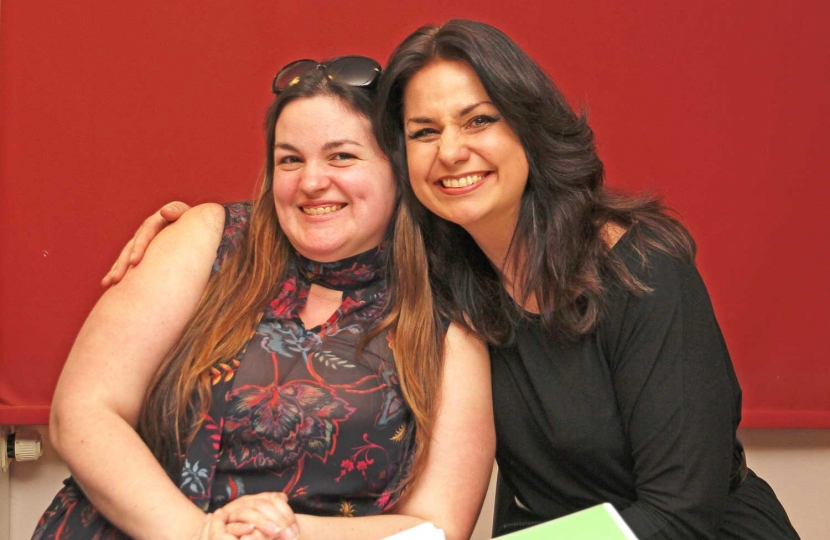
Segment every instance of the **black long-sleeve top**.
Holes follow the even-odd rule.
[[[604,502],[611,502],[640,539],[715,538],[724,514],[741,490],[730,492],[730,478],[735,475],[742,449],[736,435],[741,413],[741,390],[703,282],[694,266],[660,253],[648,252],[647,267],[642,265],[627,234],[612,248],[653,292],[638,297],[611,280],[606,310],[595,330],[576,341],[554,338],[533,318],[520,324],[515,347],[491,348],[498,468],[520,502],[541,520],[551,519]],[[779,509],[788,528],[785,513],[767,485],[760,504]]]

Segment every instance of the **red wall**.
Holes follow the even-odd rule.
[[[699,262],[744,387],[745,426],[830,428],[830,376],[827,372],[830,292],[827,257],[830,131],[824,127],[830,117],[829,20],[826,1],[602,1],[448,2],[242,1],[49,2],[4,0],[0,4],[0,399],[0,423],[43,423],[57,376],[77,330],[99,294],[98,282],[141,219],[167,200],[184,199],[191,203],[249,198],[262,164],[262,115],[270,99],[268,88],[275,69],[293,59],[355,53],[385,58],[395,44],[420,24],[461,16],[492,22],[511,35],[552,74],[572,101],[589,107],[611,185],[660,191],[679,210],[699,242]]]

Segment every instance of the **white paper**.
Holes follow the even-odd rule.
[[[384,538],[383,540],[446,540],[445,536],[442,530],[434,526],[434,524],[427,522]]]

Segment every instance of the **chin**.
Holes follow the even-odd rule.
[[[440,216],[444,219],[469,231],[470,228],[473,228],[482,224],[482,216],[478,214],[460,213],[449,213],[445,216]]]

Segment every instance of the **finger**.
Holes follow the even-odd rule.
[[[281,517],[288,519],[292,523],[294,519],[293,512],[287,502],[288,498],[284,493],[278,492],[268,492],[254,495],[247,495],[234,500],[227,504],[223,509],[229,512],[244,508],[254,508],[270,518],[277,519]]]
[[[121,281],[126,273],[130,265],[130,254],[133,248],[134,239],[133,237],[122,249],[118,257],[109,272],[102,281],[102,285],[106,288]]]
[[[240,540],[273,540],[279,537],[273,536],[269,536],[265,535],[258,530],[254,530],[253,532],[244,536],[240,537]]]
[[[178,201],[174,201],[161,208],[159,212],[161,216],[169,222],[173,222],[177,220],[187,211],[192,207],[183,202]]]
[[[132,238],[125,246],[117,259],[112,272],[116,284],[122,278],[131,264],[131,254],[134,248],[135,242],[135,238]]]
[[[271,519],[278,523],[282,529],[282,537],[289,540],[293,540],[298,537],[299,530],[295,515],[292,508],[288,503],[288,496],[282,492],[268,492],[261,495],[268,500],[267,510],[272,511],[276,510],[280,515],[276,517],[271,516]]]
[[[169,223],[158,211],[144,221],[137,231],[132,242],[132,249],[129,255],[129,263],[134,265],[139,263],[146,251],[147,247],[150,243]]]
[[[199,540],[207,540],[209,534],[208,527],[211,518],[211,514],[206,514],[204,520],[199,528],[196,532],[191,538],[195,538]]]
[[[283,531],[282,535],[285,540],[296,540],[299,536],[299,525],[295,522]]]
[[[224,524],[228,524],[230,519],[230,515],[224,508],[220,508],[215,510],[212,514],[216,519],[220,521]]]
[[[256,530],[254,525],[248,523],[240,522],[230,522],[227,526],[228,533],[232,534],[237,537],[240,538],[251,533]]]
[[[247,495],[234,500],[227,504],[223,509],[231,514],[231,521],[246,521],[245,516],[249,516],[247,520],[257,525],[257,529],[266,534],[273,534],[272,531],[277,530],[285,531],[297,522],[293,511],[288,503],[288,496],[281,492],[267,492],[254,495]],[[262,517],[254,517],[244,512],[248,509],[253,509],[260,513]],[[260,521],[260,519],[266,518],[277,527],[273,528]],[[287,538],[292,538],[291,533]]]
[[[289,524],[281,514],[277,513],[269,512],[270,516],[261,511],[259,507],[248,506],[248,507],[237,508],[230,512],[230,522],[240,522],[252,525],[259,531],[268,537],[274,537],[281,533]]]
[[[210,515],[205,527],[204,527],[207,533],[205,540],[237,540],[236,536],[227,531],[227,514],[214,513],[213,515]]]

